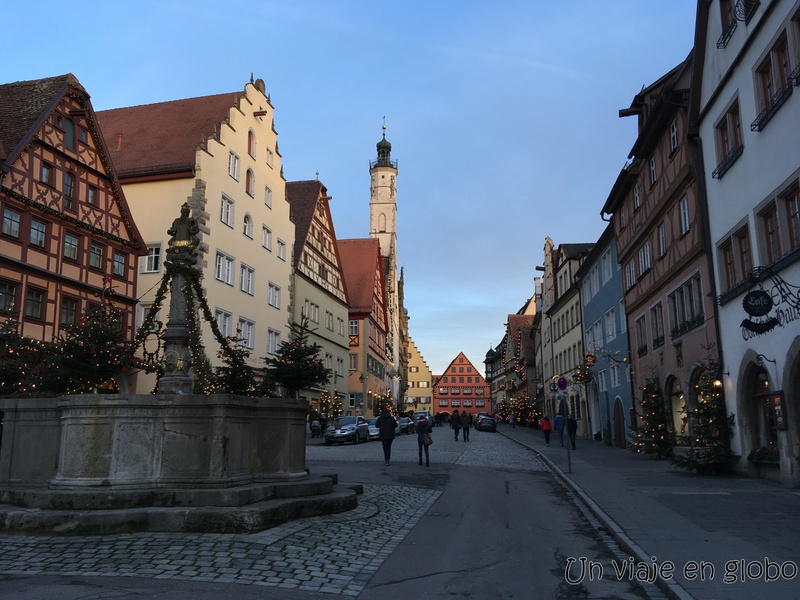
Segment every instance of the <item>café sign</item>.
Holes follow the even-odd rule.
[[[773,307],[773,302],[769,293],[762,289],[749,291],[743,298],[743,307],[746,313],[752,317],[762,317],[767,315]]]

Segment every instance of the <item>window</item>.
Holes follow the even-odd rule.
[[[215,320],[219,329],[221,333],[224,337],[230,337],[231,333],[232,315],[228,312],[221,309],[215,309]]]
[[[277,249],[277,254],[278,258],[285,261],[286,259],[286,243],[278,238],[276,245]]]
[[[268,329],[268,334],[267,353],[271,355],[276,355],[280,348],[281,342],[280,337],[280,333],[277,331],[272,329]]]
[[[237,154],[231,151],[229,154],[229,160],[228,171],[230,176],[237,181],[239,180],[240,170],[240,159]]]
[[[599,291],[600,287],[600,277],[599,270],[596,266],[592,268],[590,274],[590,278],[591,284],[590,284],[592,296],[596,295]]]
[[[240,270],[240,290],[250,295],[254,295],[254,282],[255,274],[254,269],[242,264]]]
[[[670,134],[670,151],[673,152],[677,149],[679,144],[678,131],[678,127],[677,120],[673,120],[670,125],[669,136]]]
[[[266,157],[266,163],[269,167],[273,167],[274,165],[274,153],[271,149],[267,148],[265,149]]]
[[[337,357],[336,362],[336,369],[335,374],[337,374],[341,378],[344,374],[344,361],[341,357]]]
[[[271,252],[272,250],[272,233],[270,229],[266,225],[262,225],[262,239],[261,243],[264,248]]]
[[[268,305],[278,309],[280,308],[280,288],[271,282],[270,281],[268,289]]]
[[[611,256],[611,251],[607,250],[601,257],[602,283],[605,284],[611,280],[613,273],[612,261]]]
[[[757,96],[758,107],[760,112],[751,126],[752,131],[761,131],[767,123],[784,103],[792,92],[792,69],[787,39],[785,33],[779,40],[756,70]]]
[[[778,227],[778,213],[775,205],[771,204],[767,209],[760,214],[764,237],[763,240],[766,251],[767,264],[773,264],[782,256],[780,238]]]
[[[254,197],[255,193],[255,176],[252,169],[248,169],[246,173],[245,190],[249,196]]]
[[[721,243],[719,247],[718,258],[720,261],[720,268],[725,279],[721,282],[727,291],[746,279],[752,267],[750,255],[750,250],[749,233],[746,226],[739,230],[732,236]]]
[[[704,323],[704,310],[701,283],[699,273],[691,278],[668,296],[670,315],[671,335],[673,339]]]
[[[64,209],[73,209],[74,187],[74,176],[70,173],[65,173],[63,182],[64,204]]]
[[[232,228],[234,225],[234,201],[223,193],[221,200],[220,218],[222,222]]]
[[[348,369],[351,371],[355,371],[358,370],[358,354],[351,353],[350,355],[349,353],[349,365]]]
[[[248,135],[247,150],[249,155],[254,158],[256,157],[256,143],[254,131],[248,131]]]
[[[0,311],[12,311],[16,303],[16,286],[10,283],[0,282]]]
[[[359,334],[359,321],[357,320],[349,320],[349,335],[354,336],[358,336]]]
[[[741,154],[743,151],[738,100],[736,100],[729,108],[717,124],[715,128],[717,158],[718,164],[716,168],[712,173],[712,177],[720,179]]]
[[[333,315],[331,312],[327,311],[325,313],[325,326],[328,330],[333,331],[334,327],[333,322]]]
[[[20,231],[21,213],[18,212],[9,208],[4,208],[3,219],[2,234],[19,239]]]
[[[249,214],[245,214],[243,221],[243,234],[247,237],[251,239],[253,238],[253,223],[252,218]]]
[[[319,305],[312,302],[307,303],[307,311],[306,315],[309,320],[314,323],[319,324]]]
[[[635,320],[635,329],[637,353],[640,358],[644,356],[648,353],[646,326],[645,317],[641,316]]]
[[[269,186],[265,186],[264,195],[264,201],[265,205],[269,208],[272,208],[272,191],[270,187]]]
[[[789,250],[796,250],[800,245],[800,217],[798,211],[798,205],[800,197],[800,191],[796,188],[783,197],[789,232]]]
[[[90,185],[86,187],[87,192],[86,193],[86,200],[89,205],[96,205],[97,201],[98,191],[96,187]]]
[[[112,258],[112,274],[119,277],[124,277],[126,273],[125,274],[126,259],[126,255],[118,252],[114,250]]]
[[[625,271],[625,278],[626,290],[631,289],[636,283],[636,276],[635,263],[633,259],[626,264]]]
[[[657,231],[658,245],[658,256],[663,257],[666,253],[666,242],[665,223],[663,222],[658,225]]]
[[[615,311],[613,308],[607,311],[604,316],[606,337],[605,335],[605,342],[613,341],[616,337],[616,324]]]
[[[90,243],[89,267],[99,270],[103,270],[104,266],[104,247],[94,243]]]
[[[680,219],[681,235],[685,235],[690,230],[690,224],[689,205],[687,196],[683,196],[679,202]]]
[[[626,225],[626,221],[625,210],[624,206],[619,207],[619,226],[620,230],[624,229]]]
[[[620,333],[627,333],[627,317],[624,304],[624,299],[619,301],[619,314],[621,315],[620,326]]]
[[[29,288],[26,295],[25,308],[25,317],[39,320],[43,318],[43,310],[45,295],[43,291]]]
[[[255,323],[247,319],[239,317],[237,328],[239,343],[247,349],[254,349]]]
[[[75,325],[78,303],[76,299],[63,297],[61,303],[60,320],[60,324],[66,326]]]
[[[65,147],[73,151],[75,147],[75,133],[74,122],[70,119],[66,119],[64,123],[64,139]]]
[[[217,251],[215,261],[215,279],[232,286],[234,283],[233,278],[234,262],[233,258],[221,252]]]
[[[159,272],[161,268],[161,254],[162,248],[160,243],[147,245],[148,252],[146,256],[142,257],[140,267],[141,273],[152,273]]]
[[[337,331],[340,336],[344,336],[345,334],[344,322],[343,318],[337,317]]]
[[[639,187],[638,183],[633,186],[633,200],[634,210],[638,210],[640,206],[641,202],[640,197]]]
[[[598,386],[600,391],[603,392],[607,391],[608,388],[607,383],[606,370],[602,370],[598,372]]]
[[[41,182],[49,186],[53,187],[53,180],[54,176],[53,167],[46,163],[42,163],[41,168]]]
[[[619,387],[620,383],[619,370],[619,366],[617,363],[613,363],[610,367],[610,372],[611,388]]]
[[[66,233],[64,237],[64,241],[63,252],[64,257],[71,260],[77,260],[78,256],[79,239],[75,234]]]
[[[45,248],[46,232],[47,228],[45,223],[34,218],[31,220],[30,235],[30,245],[41,248]]]
[[[651,157],[649,160],[649,166],[650,180],[652,186],[657,180],[657,174],[655,157]]]
[[[661,302],[650,309],[650,315],[652,339],[652,345],[653,349],[663,346],[665,342],[663,319],[663,308]]]
[[[650,270],[651,266],[651,258],[650,243],[648,239],[639,250],[638,254],[639,272],[640,276]]]

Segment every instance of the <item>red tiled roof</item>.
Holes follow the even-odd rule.
[[[230,109],[237,105],[244,92],[232,92],[223,94],[101,111],[96,113],[108,150],[118,174],[122,179],[141,174],[163,173],[193,170],[195,166],[195,152],[198,146],[207,139],[218,135],[223,121],[228,117]]]
[[[88,97],[89,96],[73,74],[66,74],[58,76],[36,80],[24,81],[0,85],[0,160],[4,160],[15,151],[20,143],[32,132],[37,121],[45,115],[49,106],[58,99],[66,86],[71,85],[78,89]]]
[[[380,247],[377,239],[370,238],[362,239],[349,239],[337,241],[340,256],[352,312],[370,313],[372,309],[373,291]]]

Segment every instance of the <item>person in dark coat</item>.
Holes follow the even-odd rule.
[[[577,430],[577,422],[574,415],[570,414],[567,419],[566,426],[569,441],[573,450],[577,448],[575,443]]]
[[[455,441],[458,441],[459,435],[459,431],[461,428],[461,422],[458,410],[454,410],[454,411],[450,418],[449,422],[451,427],[454,431]]]
[[[422,460],[423,450],[424,448],[425,460],[425,466],[430,466],[429,455],[429,446],[424,444],[425,436],[427,433],[429,436],[432,431],[432,422],[422,416],[417,423],[416,430],[418,440],[419,454],[419,465],[422,465]]]
[[[397,425],[397,421],[385,408],[376,421],[376,425],[379,431],[379,438],[382,443],[385,462],[387,466],[390,464],[391,450],[392,443],[394,439]]]
[[[546,445],[549,447],[550,438],[552,430],[552,423],[549,416],[544,416],[540,423],[540,427],[543,433],[545,439]]]
[[[469,441],[470,425],[471,420],[470,418],[470,414],[465,411],[462,411],[460,420],[462,429],[463,441]]]
[[[562,414],[557,414],[553,422],[553,428],[557,435],[559,440],[562,447],[564,446],[564,439],[565,419]]]

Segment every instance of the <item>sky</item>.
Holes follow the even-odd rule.
[[[433,374],[441,374],[460,351],[482,372],[486,352],[502,340],[508,315],[516,313],[532,295],[546,235],[556,244],[596,242],[606,225],[599,213],[636,139],[636,118],[620,118],[618,111],[629,106],[635,94],[684,60],[692,48],[696,0],[571,0],[563,2],[536,0],[405,0],[387,3],[363,0],[140,0],[126,3],[86,0],[78,6],[42,0],[35,2],[9,2],[3,11],[5,56],[0,71],[2,83],[73,73],[87,90],[96,111],[242,90],[252,76],[263,79],[275,110],[275,123],[286,181],[319,178],[328,190],[337,238],[369,237],[369,160],[375,160],[384,122],[397,168],[398,265],[403,268],[410,334]]]

